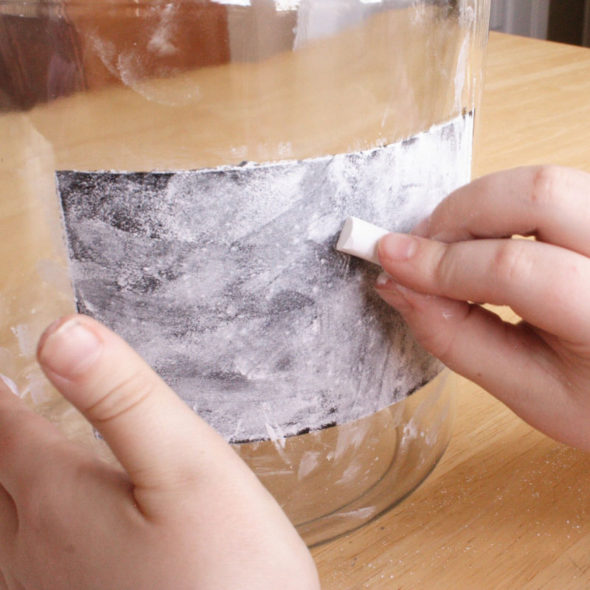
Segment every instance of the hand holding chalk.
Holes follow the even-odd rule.
[[[590,303],[590,175],[584,172],[561,168],[532,167],[492,174],[456,191],[438,206],[429,219],[414,230],[413,235],[391,234],[381,239],[378,249],[384,271],[376,287],[383,298],[401,313],[422,345],[451,368],[476,382],[505,403],[530,424],[558,440],[590,451]],[[509,306],[525,321],[518,324],[505,323],[498,316],[473,301]],[[515,236],[535,236],[536,240],[511,238]]]

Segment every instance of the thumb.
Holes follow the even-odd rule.
[[[185,480],[188,474],[210,467],[208,457],[217,455],[212,450],[225,454],[227,446],[221,437],[192,411],[182,401],[123,340],[99,323],[88,317],[78,315],[64,318],[50,326],[40,340],[38,350],[39,363],[49,379],[56,387],[88,420],[103,436],[135,485],[148,488],[159,488]],[[209,453],[200,453],[198,448],[207,448]],[[197,440],[197,450],[189,442]]]

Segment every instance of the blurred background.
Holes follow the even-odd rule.
[[[491,29],[498,31],[577,45],[582,45],[590,47],[590,0],[491,0]]]
[[[35,104],[82,90],[101,87],[117,81],[117,65],[111,61],[125,49],[141,63],[142,75],[156,77],[163,72],[219,65],[231,61],[258,61],[297,45],[295,8],[301,0],[218,0],[197,3],[178,0],[160,3],[161,10],[154,10],[152,0],[133,0],[124,4],[129,10],[118,10],[116,19],[108,10],[109,4],[97,3],[94,13],[71,0],[34,0],[0,1],[0,111],[32,108]],[[491,30],[590,47],[590,0],[491,0]],[[342,20],[324,19],[341,27],[358,18],[358,9],[367,12],[378,8],[379,0],[348,1],[350,10],[342,11]],[[316,17],[316,30],[305,30],[307,39],[317,38],[330,33],[322,19]],[[259,30],[258,36],[253,40],[234,32],[248,29]],[[138,49],[144,46],[146,33],[155,34],[148,48],[137,56]],[[174,45],[167,45],[165,32],[174,24]],[[411,0],[397,0],[400,6],[411,4]],[[331,2],[325,2],[326,10],[332,10]],[[185,56],[182,62],[178,62],[178,55]],[[271,19],[273,27],[265,25]],[[435,4],[439,0],[426,0]]]

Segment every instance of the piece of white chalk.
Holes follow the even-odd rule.
[[[348,217],[345,222],[338,241],[336,247],[338,251],[360,258],[375,264],[380,265],[377,250],[378,243],[381,238],[390,232],[387,230],[355,217]]]

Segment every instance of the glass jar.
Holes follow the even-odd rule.
[[[76,309],[100,319],[125,337],[199,414],[219,430],[270,489],[310,545],[327,540],[369,521],[410,493],[434,467],[449,440],[452,411],[451,394],[440,364],[419,348],[398,315],[383,304],[371,289],[378,269],[333,250],[344,217],[354,215],[396,231],[406,231],[428,214],[447,193],[470,179],[473,136],[489,10],[487,1],[315,0],[233,0],[70,2],[0,1],[0,184],[5,195],[0,204],[2,286],[0,330],[0,370],[25,400],[71,435],[107,451],[77,414],[47,385],[33,359],[37,337],[53,318]]]

